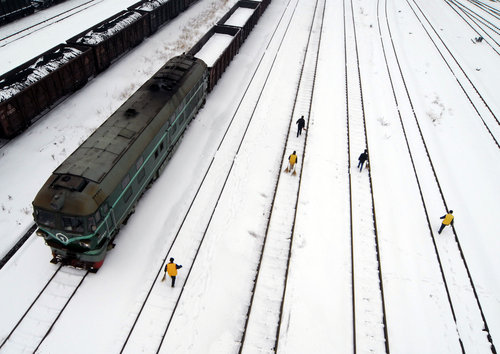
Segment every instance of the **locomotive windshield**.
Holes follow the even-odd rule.
[[[84,232],[84,226],[83,219],[80,217],[62,216],[62,220],[63,228],[66,231],[76,232],[79,233]]]
[[[51,228],[55,228],[56,224],[56,214],[42,210],[36,210],[35,213],[36,221],[37,223]]]
[[[85,219],[81,217],[62,215],[56,213],[45,211],[46,210],[36,209],[35,212],[35,219],[38,224],[49,228],[62,230],[67,231],[73,233],[85,233]]]

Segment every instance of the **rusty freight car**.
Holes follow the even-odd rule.
[[[95,67],[92,52],[90,48],[76,45],[72,46],[60,44],[39,56],[0,76],[0,137],[11,138],[23,130],[43,112],[49,108],[61,98],[83,86],[91,76],[95,75]]]
[[[143,41],[146,36],[150,33],[149,16],[135,11],[123,11],[115,15],[84,31],[69,39],[67,43],[73,45],[82,45],[92,48],[96,65],[97,72],[102,72],[116,59],[129,50]]]
[[[189,54],[205,61],[209,69],[209,84],[208,91],[210,92],[216,84],[231,61],[237,53],[243,42],[242,33],[241,28],[226,26],[216,25],[209,30],[191,49],[188,53]],[[211,46],[215,46],[221,48],[220,50],[214,49],[207,50],[211,53],[205,56],[205,48]]]
[[[163,25],[185,10],[195,0],[184,1],[186,0],[151,0],[145,1],[143,0],[128,7],[128,11],[135,11],[149,15],[150,34],[154,33]]]
[[[257,1],[251,1],[243,0],[236,3],[224,17],[216,24],[221,25],[239,27],[242,29],[242,39],[245,40],[259,19],[262,13],[261,8],[261,2]]]

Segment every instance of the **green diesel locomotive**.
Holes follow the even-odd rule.
[[[170,60],[149,80],[142,86],[76,150],[55,170],[39,192],[33,202],[34,218],[38,227],[37,234],[43,238],[52,251],[54,263],[61,263],[96,271],[101,267],[107,251],[119,229],[133,211],[136,203],[149,184],[158,177],[187,126],[205,101],[208,88],[208,66],[201,60],[189,55],[181,55]]]

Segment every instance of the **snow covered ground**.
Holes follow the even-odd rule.
[[[418,9],[413,1],[404,2],[384,1],[355,0],[351,2],[328,0],[326,6],[311,115],[306,117],[308,124],[306,149],[298,164],[302,177],[278,350],[282,353],[341,353],[383,351],[382,320],[373,279],[374,268],[363,260],[373,257],[373,224],[377,228],[385,302],[388,344],[392,353],[473,353],[490,353],[484,325],[451,228],[436,234],[447,207],[454,210],[456,232],[494,344],[500,343],[500,305],[499,174],[499,127],[492,114],[472,96],[473,105],[458,83],[471,95],[470,84],[429,27],[417,20]],[[273,0],[191,125],[164,173],[141,200],[134,215],[120,233],[100,272],[88,275],[37,352],[46,353],[119,353],[152,283],[155,288],[124,350],[129,353],[155,352],[167,325],[169,329],[160,349],[165,353],[234,353],[238,351],[277,176],[283,169],[282,153],[290,121],[307,112],[291,112],[316,1]],[[125,56],[0,151],[0,254],[5,254],[32,223],[31,202],[41,185],[58,165],[130,95],[170,57],[188,50],[236,1],[201,0]],[[500,111],[497,88],[500,57],[487,43],[471,43],[476,34],[445,2],[417,2],[496,116]],[[57,267],[49,263],[50,250],[34,235],[0,271],[0,339],[4,339]],[[0,48],[1,73],[50,47],[131,4],[109,0],[100,2],[102,18],[86,13],[76,22],[63,22],[56,34],[41,34]],[[352,49],[354,21],[357,39],[364,112],[350,110],[347,118],[344,30]],[[365,118],[375,214],[356,213],[350,219],[350,197],[355,203],[352,210],[362,210],[369,201],[365,189],[349,190],[349,186],[368,186],[368,171],[357,172],[357,158],[364,145],[364,134],[352,129]],[[32,352],[36,330],[51,314],[42,312],[30,321],[20,337],[0,350],[7,353]],[[165,259],[172,256],[183,266],[174,289],[161,282],[158,273]],[[405,80],[400,76],[389,35],[390,30]],[[353,292],[370,295],[356,300],[357,316],[353,316]],[[258,348],[249,343],[246,352],[270,352],[272,348]],[[351,247],[351,223],[360,232]],[[353,341],[353,324],[361,319],[356,337]],[[65,276],[71,279],[77,271],[67,269]],[[1,35],[13,27],[0,27]],[[361,93],[350,90],[349,99]],[[173,306],[180,293],[181,300],[174,310]],[[348,81],[356,73],[348,69]],[[272,62],[281,40],[280,52]]]

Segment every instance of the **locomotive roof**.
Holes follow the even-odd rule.
[[[55,174],[81,176],[88,180],[100,183],[130,146],[137,140],[141,133],[155,117],[181,85],[186,72],[196,63],[196,59],[189,56],[180,56],[172,59],[149,80],[106,121],[69,157],[54,171]],[[155,95],[153,91],[157,92],[163,99],[147,99],[146,95]]]

